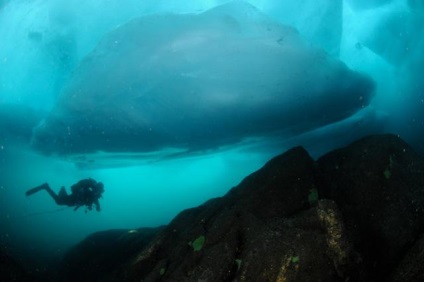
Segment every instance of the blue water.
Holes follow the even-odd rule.
[[[45,267],[61,257],[67,250],[92,232],[116,228],[135,228],[167,224],[181,210],[196,206],[213,197],[221,196],[272,157],[295,145],[304,145],[315,158],[324,153],[368,134],[388,132],[397,134],[423,153],[424,123],[424,35],[424,3],[412,0],[388,0],[370,1],[358,0],[246,1],[253,6],[225,6],[216,13],[208,10],[231,1],[100,0],[0,0],[0,247],[30,267]],[[105,184],[105,192],[100,202],[101,212],[57,206],[47,193],[41,192],[27,198],[24,191],[46,182],[57,192],[61,186],[68,188],[79,180],[89,176]],[[137,41],[125,24],[140,21],[149,27],[134,34],[141,34]],[[351,71],[344,71],[344,63],[351,70],[361,72],[360,79]],[[371,80],[375,88],[371,93],[368,84]],[[171,14],[183,16],[177,22]]]

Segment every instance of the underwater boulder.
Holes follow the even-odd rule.
[[[108,281],[107,277],[111,275],[111,272],[117,269],[130,257],[136,253],[138,249],[144,248],[155,235],[161,231],[163,227],[155,228],[142,228],[129,230],[123,229],[116,229],[98,232],[92,234],[88,236],[78,244],[70,249],[66,254],[60,266],[60,270],[57,275],[56,279],[62,281]]]
[[[361,265],[355,261],[356,255],[345,231],[342,217],[335,203],[329,200],[320,200],[310,192],[314,189],[314,161],[302,147],[296,147],[283,154],[272,159],[264,167],[247,177],[223,197],[212,199],[198,207],[183,211],[157,236],[134,256],[129,258],[123,269],[117,270],[113,281],[210,281],[244,281],[247,276],[249,281],[337,281],[342,278],[358,281]]]
[[[356,248],[361,254],[367,265],[367,271],[373,275],[372,282],[388,275],[388,270],[393,270],[400,259],[420,236],[424,227],[424,159],[398,136],[388,134],[365,137],[343,148],[335,150],[323,156],[317,162],[319,167],[320,197],[334,200],[342,212],[346,228],[352,235]]]
[[[23,281],[21,282],[30,281],[34,281],[34,277],[31,276],[25,269],[23,265],[22,265],[18,262],[12,257],[3,250],[3,246],[1,246],[0,253],[0,277],[2,281]]]
[[[394,282],[400,282],[404,281],[417,282],[424,281],[424,232],[420,237],[409,249],[396,268],[390,280]]]
[[[247,277],[252,281],[422,281],[424,212],[424,159],[397,136],[388,134],[365,137],[343,148],[335,150],[314,161],[303,147],[296,147],[268,161],[262,168],[251,174],[224,196],[211,199],[199,206],[184,210],[162,229],[117,230],[92,234],[66,255],[62,274],[74,281],[98,278],[102,281],[241,281]]]
[[[374,86],[371,80],[349,69],[341,62],[331,58],[323,51],[314,49],[302,40],[294,29],[275,22],[250,5],[239,0],[196,15],[192,14],[175,15],[171,14],[146,16],[132,21],[108,34],[76,70],[73,77],[62,93],[51,113],[34,131],[33,146],[44,152],[66,154],[101,151],[130,151],[147,152],[170,148],[189,150],[212,148],[241,141],[245,138],[278,134],[291,136],[344,119],[368,105]]]

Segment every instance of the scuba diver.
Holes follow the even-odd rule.
[[[94,204],[97,211],[100,211],[99,199],[104,191],[104,185],[100,182],[98,182],[91,178],[86,178],[88,179],[83,179],[71,186],[72,194],[67,194],[65,187],[62,186],[58,194],[55,193],[50,187],[48,183],[45,183],[41,185],[31,189],[26,192],[26,196],[32,195],[42,190],[46,190],[58,205],[75,206],[74,211],[75,211],[82,206],[86,206],[88,210],[92,210],[92,205]]]

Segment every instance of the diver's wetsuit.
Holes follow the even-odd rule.
[[[42,190],[46,190],[58,205],[75,206],[74,210],[76,210],[80,207],[86,205],[90,211],[94,203],[97,211],[100,211],[100,205],[98,200],[103,192],[103,184],[94,180],[94,179],[89,178],[81,180],[77,183],[71,186],[72,194],[68,195],[64,187],[62,187],[57,195],[50,187],[47,182],[41,185],[31,189],[26,192],[26,196],[29,196]]]

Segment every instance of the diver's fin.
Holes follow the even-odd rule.
[[[29,190],[25,193],[27,197],[28,196],[29,196],[33,194],[42,190],[45,190],[49,188],[49,185],[46,183],[45,183],[41,185],[33,188]]]

